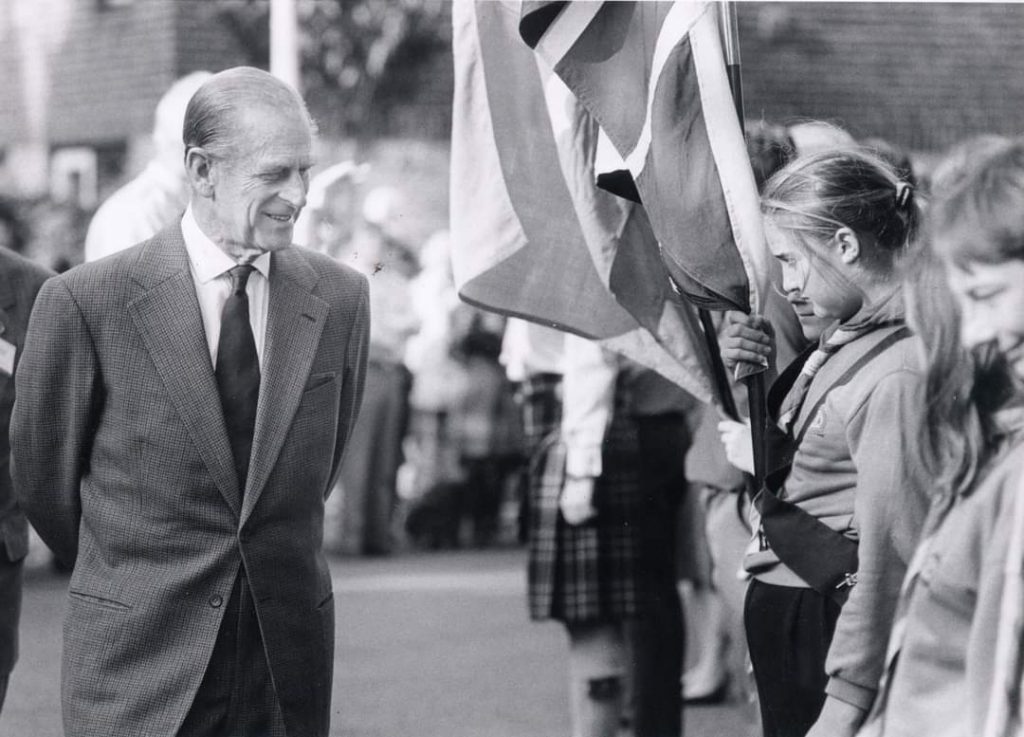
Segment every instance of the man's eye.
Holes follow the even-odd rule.
[[[975,302],[985,302],[993,299],[999,295],[1002,290],[998,289],[992,289],[988,290],[972,290],[968,292],[968,298]]]

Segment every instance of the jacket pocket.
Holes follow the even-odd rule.
[[[69,590],[69,597],[86,604],[105,608],[116,611],[128,611],[132,609],[131,605],[115,600],[74,590]]]
[[[304,393],[309,393],[334,382],[336,376],[336,372],[325,372],[323,373],[311,374],[304,389]]]

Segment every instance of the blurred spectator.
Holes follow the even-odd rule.
[[[787,131],[798,156],[803,156],[835,148],[847,148],[856,146],[856,141],[849,133],[839,126],[825,121],[812,120],[789,125]]]
[[[410,431],[405,441],[406,457],[399,494],[408,501],[409,511],[405,522],[407,531],[413,541],[435,548],[457,546],[459,542],[460,505],[466,473],[461,464],[458,446],[451,427],[452,419],[466,392],[468,377],[464,366],[454,355],[456,313],[473,309],[459,301],[451,269],[449,233],[440,231],[430,237],[421,251],[421,271],[409,284],[413,311],[423,318],[419,330],[407,343],[405,362],[413,377],[410,399],[411,414]]]
[[[24,252],[28,238],[28,232],[20,210],[21,206],[15,201],[0,197],[0,248],[5,248],[18,253]]]
[[[73,202],[58,202],[47,198],[34,203],[28,211],[29,239],[25,249],[24,255],[60,273],[82,262],[83,242],[88,220],[88,213]]]
[[[85,241],[85,261],[93,261],[129,247],[150,237],[180,217],[187,203],[188,189],[184,164],[183,124],[187,105],[193,94],[211,75],[207,72],[194,72],[175,82],[160,99],[155,112],[153,135],[154,156],[139,175],[112,194],[97,210],[89,226]]]
[[[907,151],[896,144],[882,138],[874,137],[860,141],[863,147],[873,152],[892,166],[901,180],[917,187],[917,179],[915,175],[911,158]]]
[[[419,261],[417,255],[404,240],[394,235],[396,221],[403,217],[404,199],[398,190],[389,186],[378,186],[367,193],[362,205],[363,236],[377,241],[381,249],[378,262],[398,271],[407,279],[412,278],[419,270]],[[360,258],[359,254],[354,250],[354,258]]]
[[[529,574],[530,612],[534,620],[554,619],[563,622],[569,635],[570,697],[574,736],[616,735],[627,704],[627,687],[631,682],[634,732],[639,737],[677,737],[681,732],[681,677],[683,653],[683,619],[675,580],[675,512],[685,489],[683,460],[691,439],[687,419],[697,401],[661,377],[582,338],[565,337],[564,400],[560,442],[551,442],[532,515]]]
[[[466,473],[462,511],[472,522],[472,542],[478,546],[486,546],[494,540],[499,530],[501,506],[511,477],[522,458],[522,432],[518,413],[514,405],[513,389],[498,361],[504,327],[504,319],[492,313],[472,309],[458,312],[459,318],[469,322],[455,328],[459,336],[454,348],[456,357],[462,365],[465,373],[465,390],[455,407],[452,419],[453,442],[457,445],[461,464]]]
[[[565,334],[552,328],[516,318],[509,318],[506,322],[499,361],[505,368],[506,376],[514,388],[515,401],[519,408],[524,466],[520,500],[518,537],[521,542],[533,544],[533,523],[536,518],[535,512],[540,499],[543,466],[553,433],[557,433],[561,417],[561,386],[563,370]]]
[[[397,498],[397,474],[402,461],[402,443],[408,427],[409,399],[412,378],[403,361],[408,340],[419,328],[420,318],[415,311],[410,296],[410,279],[416,267],[412,250],[387,233],[387,220],[401,216],[401,203],[393,196],[370,192],[364,205],[361,222],[347,245],[338,242],[328,247],[338,249],[340,260],[365,274],[369,278],[371,323],[368,367],[362,407],[348,447],[341,471],[342,499],[340,550],[347,553],[374,555],[389,554],[393,546],[391,524]]]
[[[342,250],[350,243],[359,220],[359,189],[369,169],[369,164],[357,164],[349,159],[330,166],[315,175],[310,182],[306,206],[300,214],[295,226],[294,242],[336,258],[340,256]]]
[[[746,124],[745,137],[748,154],[754,173],[756,185],[759,191],[767,179],[776,171],[786,164],[795,154],[795,145],[785,126],[761,120]]]
[[[1006,137],[994,134],[982,134],[964,139],[950,147],[941,161],[931,174],[930,183],[930,194],[937,196],[949,191],[963,179],[967,173],[983,163],[990,155],[1001,150],[1008,141]]]
[[[12,209],[0,205],[0,708],[2,708],[10,674],[18,657],[18,629],[21,607],[23,562],[29,551],[29,529],[25,516],[18,507],[10,473],[10,446],[8,433],[15,396],[14,369],[24,342],[30,313],[38,291],[51,272],[13,252],[16,238],[21,238],[20,221]]]

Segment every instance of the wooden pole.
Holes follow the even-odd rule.
[[[300,59],[297,13],[295,4],[296,0],[270,0],[270,70],[272,74],[301,92]]]
[[[751,375],[745,376],[743,380],[747,389],[754,467],[754,494],[762,487],[766,474],[766,427],[767,420],[766,397],[767,393],[764,372],[762,371]],[[736,6],[736,2],[722,2],[721,9],[724,53],[727,73],[740,127],[743,129],[745,121],[742,86],[740,50]]]

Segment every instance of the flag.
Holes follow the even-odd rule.
[[[729,85],[721,43],[716,3],[680,2],[523,2],[520,30],[523,39],[566,84],[598,122],[623,161],[660,245],[660,255],[675,287],[695,305],[707,309],[760,310],[768,283],[769,256],[764,246],[756,187]]]
[[[596,189],[593,163],[598,137],[597,123],[565,85],[521,40],[518,33],[522,9],[518,2],[474,2],[467,0],[453,4],[455,84],[451,166],[451,221],[454,277],[462,300],[486,309],[530,320],[589,338],[657,371],[704,402],[713,398],[708,355],[693,308],[674,295],[662,261],[645,256],[658,250],[646,210]],[[612,293],[612,285],[639,284],[639,288]]]

